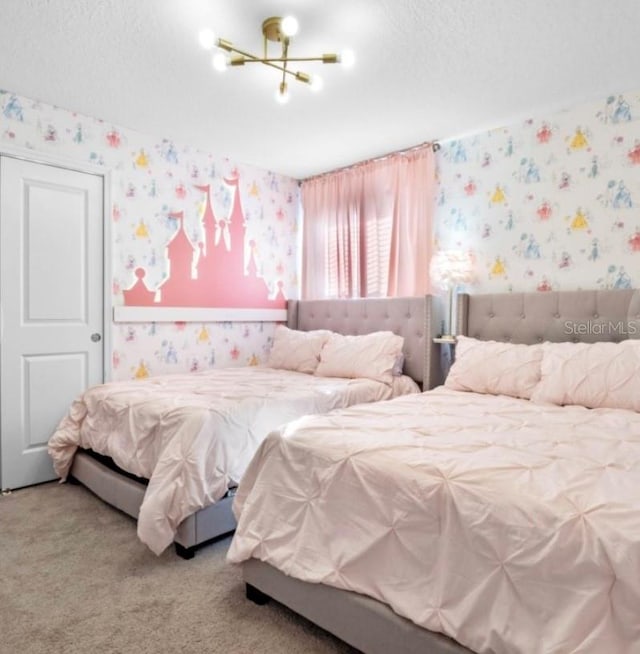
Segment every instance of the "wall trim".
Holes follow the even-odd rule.
[[[114,306],[113,311],[113,323],[182,322],[287,322],[287,309],[220,308],[168,307],[158,307]]]

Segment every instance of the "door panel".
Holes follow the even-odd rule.
[[[26,309],[25,321],[53,321],[57,320],[87,322],[87,304],[85,280],[87,276],[85,256],[87,239],[87,227],[84,206],[87,199],[86,189],[56,187],[41,184],[33,180],[25,180],[25,192],[24,233],[26,276],[28,283],[23,290],[26,296],[22,306]],[[59,265],[61,251],[65,253],[65,265]]]
[[[99,176],[0,156],[0,300],[2,307],[2,333],[0,341],[0,439],[1,485],[5,488],[16,488],[55,478],[46,446],[49,437],[75,397],[88,386],[103,381],[103,342],[92,342],[91,334],[103,331],[103,179]]]
[[[87,353],[70,353],[65,354],[26,356],[22,358],[23,368],[22,378],[24,385],[22,391],[25,401],[23,405],[23,414],[21,422],[25,427],[23,435],[23,447],[25,451],[45,445],[49,435],[54,431],[60,419],[59,406],[69,406],[68,397],[75,397],[85,389],[87,382]]]

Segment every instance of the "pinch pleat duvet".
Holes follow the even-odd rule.
[[[120,468],[149,481],[138,519],[138,536],[158,555],[172,542],[178,525],[189,515],[223,497],[229,488],[237,485],[261,440],[272,430],[288,421],[309,413],[322,413],[357,403],[383,400],[405,392],[417,392],[418,386],[407,377],[397,377],[391,385],[367,379],[339,379],[268,368],[247,367],[214,370],[200,373],[168,375],[133,381],[114,382],[93,387],[77,398],[49,441],[48,447],[56,473],[64,480],[68,476],[77,447],[89,449],[112,458]]]
[[[639,654],[640,643],[640,414],[629,411],[535,404],[526,400],[439,389],[422,394],[343,410],[324,416],[303,417],[276,431],[263,442],[239,486],[233,507],[239,523],[227,558],[234,563],[255,557],[302,581],[321,583],[371,596],[422,627],[446,634],[476,652],[502,654]]]

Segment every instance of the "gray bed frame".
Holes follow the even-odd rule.
[[[572,341],[578,342],[617,341],[640,337],[640,290],[609,290],[581,291],[474,295],[459,294],[457,301],[457,333],[484,340],[532,344],[545,341],[559,342]],[[250,559],[242,564],[247,597],[260,605],[273,598],[367,654],[472,654],[470,650],[441,634],[429,631],[399,616],[383,603],[356,593],[318,584],[307,583],[287,576],[272,566],[256,559]],[[425,388],[433,388],[441,377],[433,368],[433,362],[440,360],[439,346],[434,343],[426,369],[431,371],[431,377],[425,377]],[[430,302],[427,307],[428,334],[434,335],[434,310]]]
[[[432,326],[427,324],[427,301],[425,297],[408,297],[349,300],[289,301],[287,308],[287,324],[290,328],[307,331],[315,329],[327,329],[344,334],[363,334],[383,330],[392,331],[404,337],[404,372],[420,384],[437,373],[430,366],[427,334],[431,333]],[[147,484],[102,462],[86,452],[77,451],[70,473],[71,479],[80,482],[103,500],[137,519]],[[235,530],[236,522],[232,512],[233,491],[216,503],[202,509],[188,517],[180,524],[175,537],[176,552],[185,559],[194,557],[196,547]]]

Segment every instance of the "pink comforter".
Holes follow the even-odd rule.
[[[502,396],[484,396],[441,388],[424,394],[339,411],[330,415],[301,418],[265,439],[241,482],[233,507],[240,522],[227,557],[235,563],[253,557],[266,561],[291,576],[373,596],[422,627],[447,634],[476,652],[514,654],[637,654],[640,650],[640,414],[629,411],[541,405]]]
[[[117,382],[93,387],[77,398],[49,441],[49,452],[53,459],[55,471],[63,480],[67,477],[77,447],[88,448],[112,458],[119,467],[149,481],[138,519],[138,536],[158,555],[172,542],[177,528],[184,518],[223,497],[229,488],[237,484],[261,441],[272,430],[288,421],[309,413],[322,413],[357,403],[383,400],[404,392],[417,392],[417,386],[408,377],[396,378],[393,387],[371,380],[326,378],[289,371],[250,367],[221,369],[201,373],[153,377],[143,381]]]

